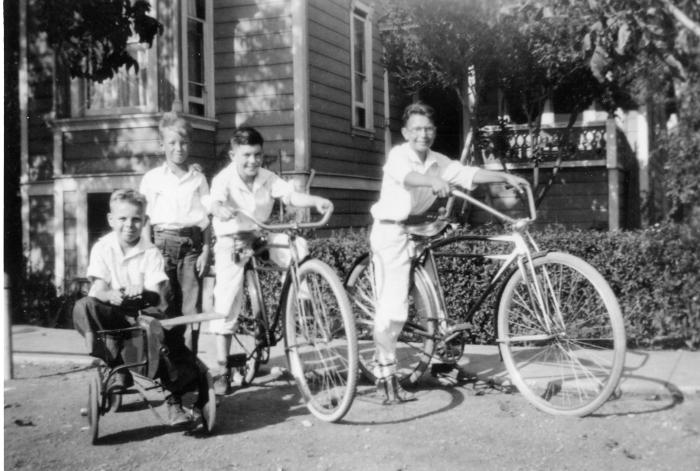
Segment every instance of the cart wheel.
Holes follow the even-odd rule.
[[[122,405],[123,401],[123,394],[119,393],[109,393],[109,411],[115,413],[119,411]]]
[[[88,419],[91,436],[91,443],[96,444],[99,434],[100,405],[102,396],[102,386],[99,374],[96,374],[91,380],[89,384],[88,399]]]
[[[215,426],[216,420],[216,395],[214,389],[214,383],[211,375],[207,370],[206,375],[208,386],[208,401],[204,405],[202,411],[202,416],[205,422],[206,429],[211,434]]]

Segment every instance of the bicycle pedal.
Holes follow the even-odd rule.
[[[232,354],[227,357],[227,368],[239,368],[245,366],[247,361],[247,355],[244,353],[240,353],[238,354]]]

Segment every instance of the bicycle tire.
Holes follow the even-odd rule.
[[[260,337],[265,335],[266,323],[264,302],[258,277],[252,269],[246,269],[244,294],[245,300],[244,313],[239,320],[239,328],[233,339],[232,348],[246,355],[245,365],[237,368],[241,375],[241,386],[246,386],[251,384],[258,373],[262,362],[263,354]]]
[[[285,301],[285,347],[290,372],[293,376],[309,411],[318,418],[327,422],[336,422],[346,414],[353,402],[358,374],[357,345],[356,331],[349,300],[343,287],[335,272],[325,263],[315,259],[308,259],[298,267],[299,293],[293,284],[289,286]]]
[[[617,299],[603,276],[585,261],[569,254],[553,252],[524,263],[525,277],[521,270],[515,270],[507,281],[499,302],[498,319],[498,339],[500,351],[511,379],[521,394],[540,410],[555,415],[584,416],[597,410],[615,391],[623,369],[626,346],[624,323]],[[542,295],[538,295],[531,275],[534,270],[542,288]]]
[[[88,411],[87,415],[90,433],[91,444],[96,444],[99,438],[99,421],[101,413],[102,391],[102,384],[100,374],[96,372],[92,377],[88,385],[88,402],[87,406]]]
[[[397,375],[402,385],[408,386],[417,382],[430,364],[435,347],[434,341],[440,320],[445,316],[436,307],[434,289],[429,283],[429,278],[423,267],[415,267],[413,281],[409,296],[409,310],[408,319],[398,339],[397,352]],[[374,370],[376,364],[373,335],[376,300],[376,289],[371,268],[370,255],[366,253],[357,260],[346,281],[345,286],[352,304],[358,332],[359,367],[363,375],[372,383],[377,382]]]

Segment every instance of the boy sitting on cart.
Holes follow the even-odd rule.
[[[119,346],[108,338],[102,341],[95,336],[97,331],[129,328],[133,327],[140,311],[158,318],[169,312],[165,304],[163,294],[168,278],[164,271],[164,262],[161,253],[151,242],[140,236],[145,220],[146,199],[143,195],[131,189],[123,189],[113,192],[110,198],[110,212],[107,217],[112,232],[99,239],[91,251],[87,275],[92,284],[88,295],[76,302],[73,312],[74,326],[85,338],[91,355],[101,358],[111,369],[124,363]],[[164,329],[164,344],[168,351],[167,356],[159,365],[156,377],[160,379],[166,391],[169,418],[171,425],[180,425],[191,420],[182,407],[182,394],[197,389],[199,393],[195,408],[201,410],[208,398],[206,373],[199,370],[194,354],[185,347],[182,332],[176,328],[169,330]],[[125,390],[133,385],[133,377],[125,367],[115,373],[107,386],[108,391]]]

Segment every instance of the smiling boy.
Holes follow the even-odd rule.
[[[217,358],[219,369],[215,384],[216,394],[229,394],[231,375],[227,365],[227,358],[230,351],[232,336],[235,332],[237,319],[242,307],[242,293],[244,269],[247,259],[237,261],[233,260],[233,252],[241,242],[240,234],[258,231],[258,227],[246,218],[236,214],[235,209],[243,209],[260,221],[268,221],[276,198],[284,203],[298,207],[314,207],[322,214],[333,206],[328,199],[295,191],[293,185],[261,166],[263,161],[263,138],[259,132],[249,126],[236,129],[230,141],[229,157],[232,162],[213,178],[211,190],[213,225],[216,241],[214,249],[215,268],[214,309],[217,313],[226,314],[228,318],[210,322],[209,330],[216,334]],[[285,268],[291,262],[288,248],[269,247],[270,261]],[[267,234],[267,241],[270,246],[284,246],[289,244],[287,234]],[[308,252],[305,239],[296,238],[297,249],[302,259]]]

